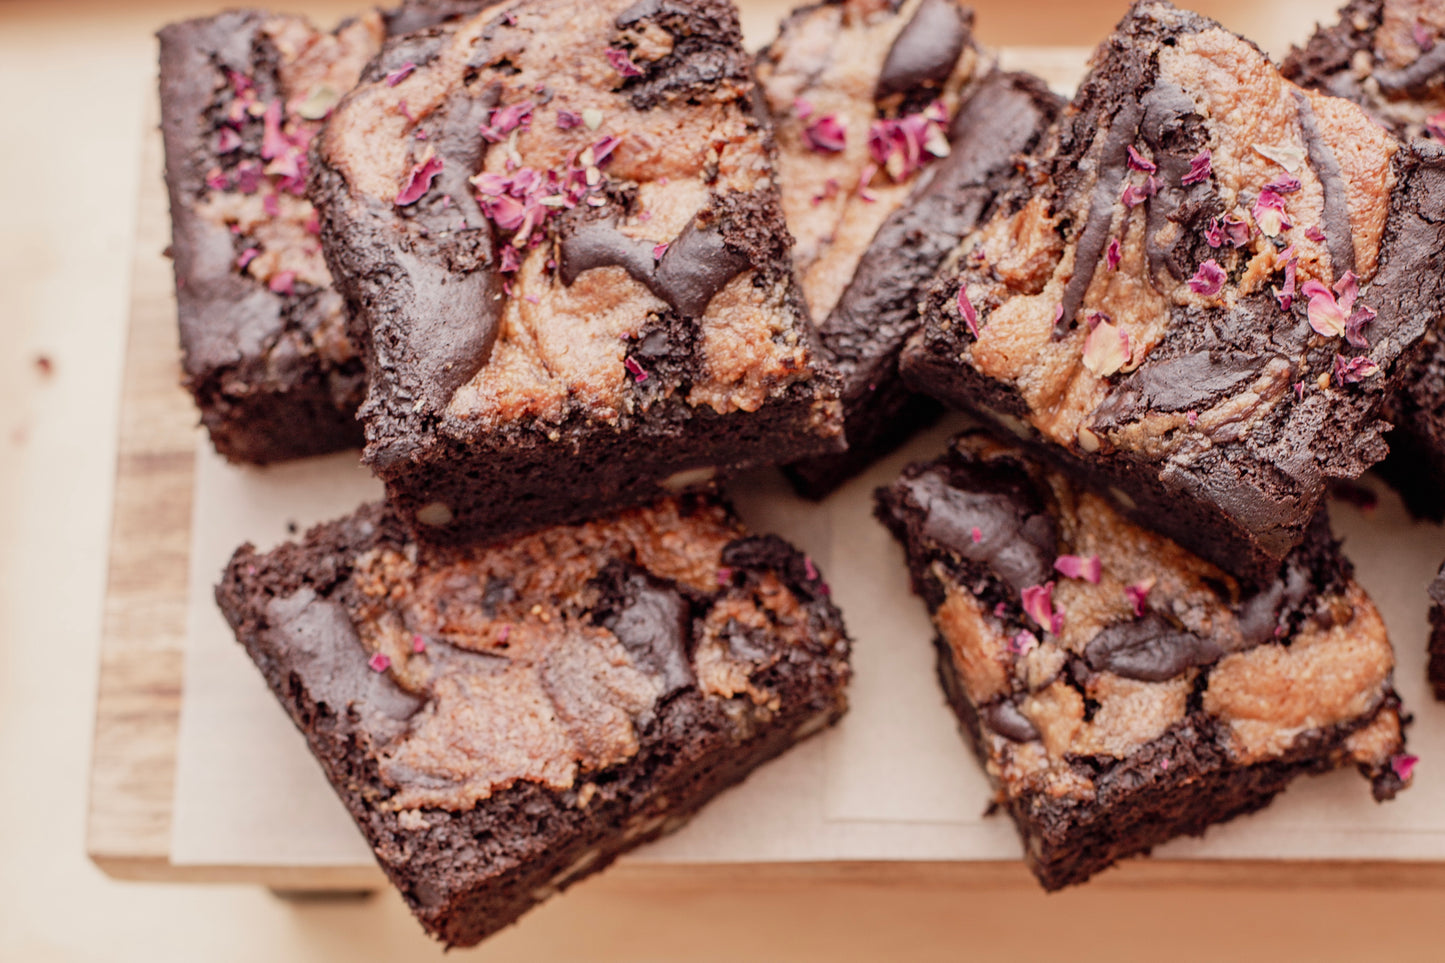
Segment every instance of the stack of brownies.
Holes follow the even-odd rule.
[[[979,423],[877,494],[877,515],[901,540],[914,587],[934,616],[942,690],[1023,838],[1027,862],[1048,889],[1076,883],[1123,857],[1265,805],[1298,774],[1356,765],[1383,801],[1411,781],[1384,623],[1333,539],[1323,505],[1330,480],[1357,478],[1401,438],[1391,475],[1426,515],[1420,465],[1444,465],[1445,183],[1445,120],[1445,9],[1400,29],[1391,2],[1356,2],[1279,70],[1251,43],[1160,0],[1138,2],[1101,47],[1071,104],[1028,75],[1000,71],[956,0],[840,0],[797,9],[756,59],[747,54],[730,0],[419,0],[321,32],[297,17],[246,11],[178,24],[161,31],[161,87],[184,373],[217,449],[235,462],[266,463],[360,444],[387,497],[270,552],[238,549],[216,592],[222,610],[426,930],[451,945],[472,945],[623,852],[676,827],[712,796],[844,713],[850,641],[813,561],[776,536],[746,533],[718,491],[738,471],[781,464],[802,494],[820,499],[951,405]]]

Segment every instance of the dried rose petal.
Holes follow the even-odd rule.
[[[434,155],[412,167],[405,185],[395,198],[395,205],[400,206],[407,206],[414,203],[427,193],[435,179],[443,168],[442,157]]]
[[[286,296],[294,295],[294,285],[296,278],[296,271],[286,270],[277,273],[271,277],[268,286],[272,292]]]
[[[1317,280],[1311,279],[1304,282],[1301,288],[1301,293],[1308,298],[1307,317],[1312,328],[1318,333],[1327,337],[1338,337],[1344,334],[1348,317],[1332,292]]]
[[[218,154],[226,154],[239,149],[242,145],[242,138],[237,131],[229,127],[221,127],[217,132],[215,140],[214,151]]]
[[[1280,195],[1265,187],[1253,206],[1252,212],[1255,222],[1266,236],[1273,237],[1292,227],[1286,215],[1284,202]]]
[[[871,203],[876,201],[876,197],[869,189],[869,185],[878,171],[878,166],[869,163],[861,172],[856,192],[858,197],[865,202]]]
[[[368,661],[368,665],[371,670],[378,673],[384,672],[391,666],[391,660],[386,654],[378,652],[372,655]]]
[[[1201,263],[1195,274],[1188,280],[1187,284],[1192,291],[1205,297],[1213,297],[1219,294],[1226,279],[1226,272],[1212,259],[1208,259]]]
[[[1101,580],[1102,568],[1099,556],[1095,554],[1087,556],[1061,555],[1054,561],[1054,569],[1069,578],[1084,580],[1097,585]]]
[[[970,530],[970,537],[974,544],[982,542],[982,532],[979,526],[973,526]]]
[[[1143,185],[1126,184],[1121,195],[1121,201],[1126,207],[1131,209],[1157,193],[1159,183],[1155,175],[1150,175]]]
[[[565,130],[574,128],[580,126],[583,122],[581,115],[565,109],[559,109],[556,115],[556,127]]]
[[[649,376],[648,372],[633,358],[629,356],[624,361],[624,366],[629,373],[633,376],[636,383],[641,383],[647,380]]]
[[[502,246],[500,257],[500,270],[505,273],[513,273],[519,270],[521,265],[521,256],[515,246],[508,244]]]
[[[1026,655],[1038,647],[1040,643],[1036,635],[1025,629],[1018,632],[1009,640],[1008,647],[1010,652],[1017,655]]]
[[[247,266],[260,252],[258,248],[252,247],[248,247],[236,258],[236,266],[238,270],[244,270]]]
[[[1053,612],[1051,595],[1055,584],[1052,580],[1043,584],[1024,588],[1021,592],[1023,610],[1043,629],[1057,634],[1061,630],[1063,621],[1062,614]]]
[[[208,171],[205,177],[205,184],[211,189],[217,191],[224,191],[230,189],[230,182],[218,166]]]
[[[526,100],[493,110],[489,116],[488,123],[480,128],[480,132],[485,140],[491,143],[497,143],[505,139],[507,135],[517,128],[530,126],[530,121],[534,105],[532,101]]]
[[[810,581],[816,581],[818,578],[818,572],[810,556],[805,554],[804,559],[805,577]]]
[[[1265,189],[1280,195],[1297,192],[1302,188],[1300,180],[1292,174],[1287,173],[1277,177],[1265,186]]]
[[[666,242],[662,242],[654,245],[652,252],[653,258],[655,262],[659,262],[667,250],[670,245]]]
[[[1368,356],[1358,356],[1348,359],[1336,354],[1333,365],[1333,376],[1340,385],[1357,383],[1380,372],[1378,367]]]
[[[1181,185],[1188,186],[1205,181],[1209,178],[1212,172],[1212,153],[1208,148],[1190,160],[1190,169],[1181,179]]]
[[[1324,233],[1317,226],[1311,226],[1304,231],[1305,237],[1309,240],[1316,243],[1325,243],[1327,239]]]
[[[719,585],[725,585],[730,582],[732,575],[732,569],[727,567],[719,567],[716,574],[717,581]]]
[[[642,77],[644,73],[631,59],[626,51],[614,48],[608,48],[605,52],[605,56],[612,67],[625,78]]]
[[[979,337],[979,330],[977,322],[977,312],[968,295],[966,285],[961,284],[957,296],[957,302],[962,319],[975,340]]]
[[[844,125],[835,114],[829,114],[818,118],[807,125],[804,129],[804,138],[811,149],[818,152],[833,153],[841,152],[846,147],[846,130]]]
[[[1296,292],[1297,268],[1297,260],[1294,247],[1290,246],[1280,253],[1280,257],[1284,262],[1285,281],[1283,287],[1275,291],[1275,296],[1282,311],[1290,312]]]
[[[1293,386],[1293,390],[1296,396],[1297,400],[1303,400],[1306,387],[1304,381],[1296,381]]]
[[[268,160],[280,156],[290,145],[281,130],[282,106],[279,99],[274,99],[266,106],[263,116],[263,139],[261,149],[261,158]]]
[[[1101,377],[1106,377],[1115,373],[1130,361],[1131,355],[1128,335],[1123,329],[1115,326],[1107,321],[1100,321],[1086,337],[1083,353],[1083,363],[1092,372]]]
[[[254,194],[262,184],[263,178],[263,171],[260,163],[252,159],[241,162],[235,169],[236,189],[246,194]]]
[[[1122,258],[1121,244],[1117,237],[1111,239],[1106,251],[1106,261],[1107,269],[1111,271],[1117,270],[1121,262]]]
[[[1345,325],[1345,337],[1347,342],[1356,348],[1369,349],[1369,343],[1363,332],[1364,326],[1375,319],[1377,313],[1372,309],[1363,305],[1358,305]]]
[[[416,69],[416,64],[412,62],[407,62],[400,67],[386,74],[384,79],[387,86],[392,87],[396,86],[413,73]]]
[[[822,192],[812,197],[811,202],[814,207],[827,200],[831,200],[838,195],[840,187],[839,181],[835,178],[831,177],[825,181]]]
[[[1189,410],[1186,414],[1187,423],[1191,426],[1196,426],[1199,418],[1198,412],[1194,410]]]
[[[1426,135],[1438,141],[1445,141],[1445,110],[1427,119],[1425,126]]]
[[[794,112],[800,121],[806,122],[812,115],[815,109],[811,103],[803,98],[795,98],[793,105]]]
[[[1418,761],[1418,757],[1410,754],[1397,754],[1389,760],[1391,768],[1398,778],[1406,782],[1410,781]]]
[[[1153,173],[1157,171],[1157,165],[1140,154],[1133,145],[1127,146],[1127,165],[1129,169],[1149,173]]]
[[[592,163],[600,167],[604,164],[621,143],[621,138],[613,135],[607,135],[595,142],[591,147],[593,158]]]
[[[426,652],[426,642],[424,637],[419,634],[414,634],[412,638],[412,652],[418,654]]]
[[[1146,582],[1140,582],[1124,586],[1124,591],[1136,617],[1141,617],[1145,614],[1147,598],[1152,587],[1152,583]]]
[[[1418,18],[1412,28],[1412,38],[1422,53],[1429,53],[1434,47],[1436,41],[1428,26]]]

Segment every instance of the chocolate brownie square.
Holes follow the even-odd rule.
[[[379,52],[384,36],[432,26],[483,4],[458,0],[415,0],[389,12],[362,14],[327,34],[302,17],[248,9],[171,24],[160,30],[160,103],[173,236],[172,244],[184,378],[217,451],[233,462],[267,463],[361,446],[363,432],[355,416],[366,386],[361,356],[347,333],[342,299],[333,288],[321,251],[316,214],[305,197],[309,143],[338,99],[355,85],[366,63]]]
[[[384,481],[391,504],[434,539],[458,542],[587,517],[599,509],[643,502],[742,469],[842,447],[836,379],[817,359],[793,274],[765,122],[758,114],[735,9],[725,0],[568,3],[561,0],[526,1],[387,46],[362,85],[341,103],[318,142],[311,196],[321,211],[327,258],[367,344],[366,461]]]
[[[758,57],[757,77],[774,121],[783,207],[795,240],[794,257],[803,291],[824,348],[840,374],[848,450],[793,463],[786,472],[801,493],[821,498],[938,415],[938,402],[905,389],[897,373],[898,354],[918,324],[917,303],[942,261],[985,216],[999,191],[1015,174],[1014,155],[1035,145],[1061,105],[1041,81],[1023,74],[999,74],[972,40],[973,13],[953,0],[914,0],[896,5],[867,0],[847,0],[799,8],[783,22],[778,38]]]
[[[749,536],[718,500],[687,495],[572,526],[550,528],[480,549],[419,544],[395,512],[376,504],[263,555],[247,545],[235,554],[216,593],[226,618],[299,729],[390,878],[429,933],[451,946],[473,945],[560,890],[610,864],[620,854],[679,826],[709,799],[794,743],[831,725],[845,710],[849,640],[812,562],[775,536]]]
[[[1297,84],[1352,100],[1401,140],[1423,137],[1445,142],[1445,4],[1374,0],[1356,0],[1342,9],[1336,23],[1319,28],[1303,48],[1294,48],[1281,66],[1282,73]],[[1438,522],[1445,519],[1445,494],[1438,480],[1445,476],[1445,346],[1438,327],[1427,334],[1426,343],[1387,403],[1384,416],[1394,427],[1385,438],[1390,451],[1377,470],[1399,492],[1411,514]]]
[[[1099,49],[1078,95],[1033,163],[1027,184],[1011,194],[994,217],[960,246],[928,294],[923,331],[905,348],[902,371],[910,385],[980,414],[1024,439],[1045,457],[1108,494],[1130,515],[1239,577],[1266,579],[1306,535],[1332,478],[1355,478],[1385,454],[1380,407],[1445,306],[1445,153],[1428,145],[1401,146],[1352,103],[1299,89],[1283,79],[1259,50],[1211,21],[1160,2],[1140,2]]]
[[[965,432],[938,461],[910,466],[895,484],[878,492],[878,516],[903,543],[915,590],[926,601],[937,629],[938,670],[948,701],[1024,842],[1025,858],[1044,887],[1051,890],[1083,881],[1116,861],[1264,806],[1296,776],[1354,764],[1371,782],[1376,800],[1388,799],[1408,783],[1414,759],[1404,753],[1401,704],[1392,686],[1393,654],[1383,621],[1319,516],[1269,581],[1250,587],[1164,537],[1128,522],[1108,499],[1073,482],[1010,444]]]

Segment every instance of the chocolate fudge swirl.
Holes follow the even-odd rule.
[[[1355,267],[1354,250],[1348,203],[1348,190],[1339,161],[1320,131],[1317,119],[1307,96],[1299,90],[1294,93],[1298,107],[1298,117],[1310,161],[1321,183],[1324,197],[1322,217],[1334,275],[1337,279]]]
[[[950,75],[971,34],[970,25],[963,11],[950,0],[922,0],[918,8],[893,42],[877,80],[874,98],[879,101],[896,94],[905,93],[920,87],[941,85]]]

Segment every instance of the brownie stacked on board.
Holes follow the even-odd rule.
[[[1242,578],[1268,579],[1313,523],[1330,478],[1355,478],[1385,453],[1381,407],[1445,308],[1445,274],[1438,269],[1445,238],[1445,154],[1431,144],[1400,144],[1349,101],[1302,90],[1283,80],[1260,50],[1206,19],[1160,3],[1139,3],[1095,56],[1094,67],[1026,178],[993,218],[956,250],[928,296],[922,331],[905,352],[901,370],[910,385],[975,412],[1026,441],[1035,452],[1111,496],[1124,512]]]
[[[1149,0],[1136,4],[1097,52],[1077,95],[991,218],[957,246],[937,276],[900,367],[909,385],[978,414],[1005,442],[966,432],[939,461],[913,466],[877,496],[879,517],[903,543],[915,586],[934,616],[942,687],[1025,844],[1026,858],[1046,889],[1077,883],[1125,856],[1262,807],[1296,775],[1355,764],[1383,801],[1409,782],[1415,760],[1404,751],[1402,710],[1392,686],[1393,655],[1382,621],[1331,537],[1322,504],[1327,477],[1356,477],[1382,454],[1380,406],[1441,314],[1445,280],[1433,267],[1445,240],[1437,208],[1445,182],[1445,159],[1430,147],[1403,147],[1352,104],[1291,86],[1256,48],[1207,19]]]
[[[226,352],[225,405],[197,392],[218,447],[233,459],[265,462],[334,446],[310,428],[301,386],[337,375],[318,347],[321,329],[348,351],[346,372],[367,371],[366,454],[391,496],[268,552],[239,548],[215,594],[228,622],[299,729],[388,874],[428,931],[449,945],[472,945],[627,850],[676,828],[714,795],[843,714],[850,645],[814,563],[777,537],[748,535],[709,483],[743,466],[781,462],[841,445],[836,379],[815,358],[775,183],[770,135],[756,108],[735,10],[724,0],[577,3],[525,0],[503,6],[420,3],[320,33],[298,19],[248,12],[174,26],[163,32],[163,82],[171,175],[183,336],[190,354]],[[354,392],[327,400],[338,420],[357,404]]]
[[[1445,3],[1396,0],[1356,0],[1341,9],[1337,23],[1320,28],[1303,47],[1293,49],[1281,68],[1285,76],[1300,85],[1352,100],[1403,142],[1416,138],[1445,143]],[[1445,476],[1445,341],[1438,325],[1426,334],[1426,344],[1388,402],[1386,418],[1394,427],[1387,437],[1390,453],[1377,469],[1399,493],[1413,515],[1439,522],[1445,519],[1445,488],[1438,480]],[[1445,271],[1445,254],[1438,252],[1430,270]]]
[[[1034,147],[1061,104],[1036,77],[998,72],[972,39],[973,13],[952,0],[914,0],[899,4],[869,0],[850,0],[801,7],[784,21],[777,39],[759,55],[756,72],[774,124],[783,208],[795,240],[794,263],[823,347],[841,375],[847,451],[793,463],[786,472],[802,494],[819,499],[937,415],[938,402],[906,390],[897,373],[898,354],[918,324],[917,301],[945,256],[984,218],[1003,185],[1016,173],[1015,156]]]

